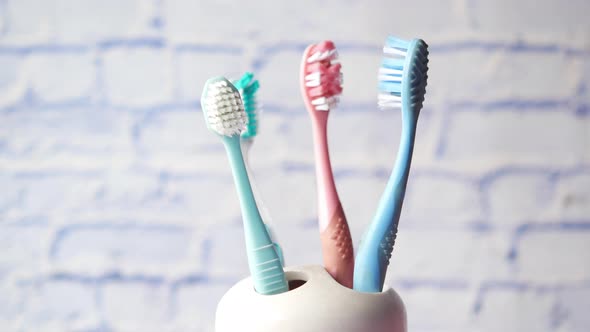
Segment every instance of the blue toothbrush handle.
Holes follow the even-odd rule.
[[[240,145],[239,137],[228,137],[224,136],[223,139],[230,163],[239,198],[243,218],[245,238],[249,268],[251,273],[255,289],[258,293],[266,295],[282,293],[288,291],[288,286],[282,265],[281,260],[259,213],[248,176]]]
[[[410,169],[417,122],[417,115],[402,113],[402,117],[408,117],[402,121],[402,130],[400,146],[394,167],[381,198],[375,215],[359,247],[355,264],[353,288],[358,291],[367,292],[381,292],[397,234],[397,230]]]

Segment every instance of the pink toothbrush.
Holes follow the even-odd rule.
[[[336,281],[345,286],[352,287],[353,281],[354,259],[352,241],[349,228],[336,190],[329,156],[327,136],[327,121],[330,110],[338,104],[338,97],[342,91],[342,76],[340,72],[341,65],[335,62],[338,54],[332,41],[325,41],[318,44],[310,45],[304,52],[301,67],[301,91],[307,109],[312,119],[318,200],[318,216],[324,263],[326,269]]]

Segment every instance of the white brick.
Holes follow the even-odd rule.
[[[320,238],[317,223],[309,223],[304,225],[282,222],[282,220],[274,220],[270,224],[275,236],[274,240],[282,247],[285,262],[285,266],[318,265],[323,265]]]
[[[473,294],[466,289],[420,287],[413,289],[399,289],[397,290],[405,303],[408,323],[408,331],[455,331],[462,332],[473,331],[469,327],[469,323],[474,301]]]
[[[164,285],[139,282],[127,281],[120,282],[111,282],[103,286],[101,292],[102,303],[101,304],[101,309],[110,327],[117,330],[132,331],[148,331],[152,332],[165,330],[165,326],[169,320],[169,292]]]
[[[181,326],[187,330],[214,331],[215,315],[215,311],[218,303],[222,297],[230,288],[233,284],[210,282],[191,285],[184,285],[178,288],[174,305],[176,309],[176,326]]]
[[[508,332],[535,331],[553,331],[551,324],[551,312],[554,302],[554,296],[550,293],[545,293],[530,291],[520,291],[516,289],[507,288],[509,289],[493,289],[485,293],[481,307],[476,319],[476,323],[481,331],[504,331]]]
[[[30,83],[36,98],[43,102],[56,102],[65,101],[78,98],[90,97],[96,88],[95,78],[96,74],[93,57],[89,54],[41,54],[32,56],[28,63],[31,74]]]
[[[558,297],[560,306],[566,314],[565,321],[562,326],[564,331],[581,332],[586,331],[590,323],[590,317],[588,314],[588,308],[590,308],[590,288],[578,288],[572,287],[571,289],[567,289],[561,292]]]
[[[244,12],[244,7],[256,6],[256,3],[251,4],[233,3],[215,3],[204,1],[195,1],[174,0],[165,2],[164,11],[167,36],[174,42],[188,42],[217,43],[224,40],[228,41],[243,40],[248,34],[251,27],[254,23],[253,18]],[[233,17],[232,22],[222,23],[217,19],[220,17]],[[195,19],[194,13],[201,13],[200,19]],[[268,15],[260,15],[257,19],[267,16]]]
[[[110,210],[121,211],[140,210],[144,209],[148,210],[152,208],[157,199],[160,188],[158,177],[152,174],[142,174],[138,172],[131,171],[127,172],[110,172],[102,177],[100,187],[95,198],[91,205],[103,213]]]
[[[120,48],[109,51],[104,55],[103,62],[104,83],[107,99],[112,104],[138,107],[166,103],[172,101],[173,85],[172,80],[171,57],[169,52],[158,48],[147,48]]]
[[[233,225],[224,225],[212,228],[208,232],[208,240],[210,248],[207,254],[207,272],[209,276],[218,277],[229,277],[238,280],[247,277],[249,273],[243,227],[241,219],[237,218]]]
[[[8,224],[8,218],[3,218],[6,223],[0,226],[0,243],[2,243],[3,253],[0,257],[0,271],[5,270],[9,272],[17,269],[21,272],[26,271],[26,272],[39,273],[40,265],[44,262],[49,245],[49,231],[47,227],[39,224],[29,224],[25,221],[18,223],[12,223]],[[0,272],[0,281],[2,278],[2,272]]]
[[[552,182],[549,174],[532,170],[523,170],[519,172],[509,172],[493,179],[485,193],[489,204],[491,218],[494,223],[505,224],[517,224],[534,220],[546,220],[548,217],[548,208],[551,202],[552,196]]]
[[[3,174],[0,178],[0,188],[4,188],[4,190],[0,191],[0,213],[6,213],[11,210],[16,208],[19,206],[21,198],[21,191],[12,189],[13,190],[8,190],[5,188],[10,188],[16,184],[12,176],[7,175]]]
[[[373,170],[377,168],[389,171],[393,168],[399,147],[401,131],[401,116],[400,112],[364,111],[359,112],[334,113],[331,117],[329,127],[329,136],[333,167],[338,168],[348,168]],[[419,117],[412,161],[412,167],[417,168],[431,165],[432,142],[438,140],[435,128],[437,126],[436,119],[428,114],[424,114]]]
[[[590,276],[590,266],[588,263],[590,260],[590,231],[565,232],[555,231],[553,232],[534,232],[524,234],[517,245],[517,255],[515,263],[518,268],[518,277],[523,280],[545,282],[571,282],[588,280]]]
[[[302,51],[292,50],[283,50],[273,54],[264,60],[262,68],[258,70],[258,75],[261,85],[261,101],[266,104],[270,104],[291,107],[303,107],[303,102],[301,97],[299,80],[300,64],[302,56]]]
[[[481,213],[481,207],[479,201],[479,193],[467,183],[443,178],[439,176],[426,176],[418,173],[410,178],[401,217],[401,227],[406,230],[406,226],[415,227],[428,227],[432,225],[445,227],[463,225],[476,221]],[[356,245],[374,217],[379,201],[388,179],[377,175],[354,174],[337,178],[338,191],[353,234]],[[438,199],[431,198],[434,193],[439,193]],[[446,195],[440,195],[442,191]]]
[[[53,260],[60,269],[82,273],[100,274],[104,270],[115,270],[130,274],[137,273],[160,273],[163,268],[173,269],[189,257],[192,234],[184,229],[166,226],[147,226],[105,225],[65,226],[58,234],[53,245],[52,254]]]
[[[144,153],[145,157],[157,164],[157,168],[169,169],[174,172],[186,172],[211,171],[227,174],[227,159],[225,155],[223,144],[219,137],[207,129],[203,114],[200,110],[162,112],[154,114],[150,121],[142,123],[138,126],[139,135],[138,146]]]
[[[590,173],[579,173],[581,174],[568,175],[561,177],[558,182],[553,206],[555,215],[563,218],[580,219],[584,219],[590,216]]]
[[[68,212],[88,207],[90,202],[94,199],[100,183],[94,178],[77,174],[59,174],[47,175],[30,173],[12,177],[8,179],[8,182],[5,190],[12,190],[19,193],[19,200],[12,208],[16,216],[24,212],[24,216],[39,215],[61,215]]]
[[[357,246],[375,214],[376,209],[383,190],[385,186],[386,180],[380,177],[359,175],[347,176],[337,178],[337,187],[341,202],[347,218],[353,239],[353,245]],[[315,195],[315,187],[313,187],[313,195]]]
[[[134,0],[128,1],[106,0],[55,0],[55,34],[58,41],[66,43],[84,43],[109,39],[118,39],[150,35],[154,34],[150,25],[150,19],[155,8],[151,3]]]
[[[15,55],[3,55],[0,55],[0,106],[7,106],[16,103],[21,99],[22,99],[26,91],[27,85],[27,80],[23,69],[24,67],[24,63],[23,58]]]
[[[544,41],[548,40],[557,41],[571,41],[576,40],[582,43],[588,38],[590,26],[585,15],[590,9],[589,2],[582,0],[569,1],[566,6],[562,1],[554,0],[537,1],[533,0],[520,1],[517,5],[513,1],[507,0],[495,1],[491,0],[477,1],[470,7],[477,32],[498,38],[524,38]]]
[[[19,316],[22,312],[24,304],[25,297],[24,295],[26,291],[23,290],[23,285],[19,286],[19,281],[16,279],[10,279],[0,275],[0,293],[3,295],[0,298],[0,326],[2,326],[4,330],[12,332],[18,330],[17,326],[19,322]]]
[[[416,37],[430,40],[453,31],[462,26],[456,15],[458,9],[453,1],[438,1],[421,0],[413,2],[410,6],[400,6],[400,2],[383,2],[373,5],[361,2],[349,3],[345,5],[337,1],[326,2],[319,5],[310,1],[293,2],[284,10],[288,13],[283,16],[292,18],[293,22],[287,20],[282,26],[285,31],[283,35],[293,35],[301,39],[315,40],[331,39],[382,44],[387,34],[395,34],[400,37],[408,39]],[[281,40],[280,32],[273,29],[267,29],[268,37]],[[309,7],[313,6],[314,10],[310,11]],[[327,20],[326,16],[332,18]]]
[[[5,3],[6,16],[4,24],[6,31],[0,38],[0,44],[19,45],[25,45],[31,43],[45,43],[49,41],[51,36],[55,21],[51,14],[55,4],[54,1],[38,0],[10,0]]]
[[[317,199],[315,195],[315,177],[312,169],[300,171],[298,170],[277,170],[258,170],[254,169],[258,187],[262,200],[267,208],[274,223],[298,224],[308,221],[317,219]]]
[[[504,50],[491,51],[484,49],[475,49],[471,50],[439,53],[435,51],[431,53],[429,65],[429,79],[426,100],[427,104],[438,104],[442,102],[459,102],[463,101],[492,102],[499,100],[523,100],[539,99],[546,100],[570,98],[576,94],[577,87],[582,77],[581,70],[583,62],[581,58],[572,57],[560,52],[535,52],[531,51],[511,52]]]
[[[27,295],[22,326],[24,330],[48,331],[65,330],[76,330],[93,328],[99,325],[99,319],[96,306],[96,294],[95,289],[91,285],[68,280],[57,280],[43,283],[39,288],[35,287],[31,289],[31,293]]]
[[[465,166],[479,167],[481,170],[504,164],[524,163],[562,166],[577,165],[586,153],[587,147],[584,141],[588,124],[590,118],[577,117],[566,112],[519,112],[508,109],[494,112],[467,111],[453,113],[449,125],[446,129],[446,142],[441,155],[443,160],[461,162]]]
[[[340,63],[342,64],[343,84],[343,90],[340,107],[345,107],[351,103],[366,103],[373,106],[373,109],[377,109],[377,96],[378,92],[377,85],[377,74],[382,57],[380,44],[376,46],[371,53],[368,49],[362,52],[345,48],[340,50],[337,43],[336,46],[338,50]]]
[[[133,119],[128,113],[90,109],[86,110],[78,109],[72,109],[67,111],[45,110],[40,113],[37,109],[25,109],[16,112],[0,113],[0,140],[6,142],[0,154],[0,164],[4,169],[31,170],[37,171],[44,168],[55,169],[89,169],[96,170],[99,166],[108,167],[128,164],[131,157],[131,139],[130,135]]]
[[[207,176],[201,175],[189,176],[191,175],[175,177],[167,181],[163,189],[164,202],[162,202],[162,211],[166,211],[165,214],[183,219],[192,220],[191,223],[196,223],[200,226],[217,225],[233,220],[240,215],[239,200],[233,180],[231,177],[231,171],[228,162],[219,171],[225,173],[223,176]]]
[[[436,2],[425,0],[417,1],[411,6],[404,7],[404,14],[397,15],[399,3],[380,3],[372,6],[361,2],[344,4],[337,1],[325,2],[318,4],[311,1],[304,1],[285,3],[279,3],[270,0],[245,3],[231,3],[189,2],[182,0],[167,1],[166,11],[167,25],[167,34],[174,42],[193,42],[214,43],[223,40],[252,39],[271,42],[278,41],[320,40],[329,38],[358,41],[381,42],[384,37],[384,32],[395,31],[410,38],[415,35],[438,35],[441,31],[445,32],[457,26],[442,18],[455,17],[455,9],[451,1],[442,1]],[[233,17],[232,24],[220,24],[216,19],[221,16]],[[209,13],[198,20],[194,20],[190,13],[203,12]],[[263,13],[274,13],[267,16]]]
[[[508,263],[506,259],[509,252],[509,234],[484,232],[480,233],[455,230],[436,230],[410,229],[402,220],[400,226],[388,273],[388,281],[395,283],[397,279],[410,280],[415,279],[438,280],[442,279],[466,281],[485,280],[491,278],[507,278],[510,274]]]
[[[150,154],[161,155],[159,154],[193,155],[197,157],[214,147],[223,152],[223,144],[217,135],[208,130],[203,113],[200,109],[191,109],[182,111],[160,112],[156,113],[148,122],[142,123],[138,126],[139,134],[139,143],[142,150]]]
[[[196,148],[186,153],[179,153],[173,150],[169,151],[158,151],[142,156],[142,164],[151,169],[157,170],[161,170],[173,173],[185,174],[187,173],[191,174],[196,172],[203,173],[208,173],[214,175],[230,175],[229,163],[224,151],[224,148],[221,142],[218,142],[219,145],[206,146],[202,148]]]
[[[298,114],[277,112],[266,112],[263,110],[259,117],[260,129],[251,151],[250,161],[254,169],[267,168],[270,164],[274,169],[278,168],[277,164],[283,163],[287,160],[309,163],[313,161],[313,155],[311,135],[311,122],[305,110],[301,108],[301,113]]]
[[[199,52],[181,51],[177,56],[175,63],[181,100],[194,102],[200,99],[205,82],[210,78],[216,76],[224,76],[231,80],[239,78],[248,68],[246,65],[246,57],[242,54],[215,52]],[[260,81],[263,90],[266,86],[265,82]],[[273,82],[268,82],[269,85]]]
[[[397,112],[384,112],[378,111],[340,112],[336,110],[330,114],[328,129],[328,136],[331,160],[333,169],[351,169],[374,170],[378,168],[390,170],[393,166],[397,153],[400,138],[401,122],[401,115]],[[259,157],[277,161],[287,160],[306,163],[313,163],[314,159],[312,137],[311,120],[306,110],[302,109],[299,114],[261,114],[261,121],[262,129],[255,145],[254,152],[261,151]],[[419,120],[418,132],[413,159],[413,166],[419,166],[427,164],[430,159],[430,142],[434,132],[432,128],[434,124],[432,117],[424,116]],[[272,152],[272,156],[266,156]]]
[[[482,200],[480,196],[479,189],[475,183],[461,178],[451,174],[450,176],[446,174],[430,175],[418,173],[411,177],[409,181],[403,208],[405,219],[414,220],[421,223],[436,224],[446,223],[457,224],[462,224],[480,220],[482,217]]]

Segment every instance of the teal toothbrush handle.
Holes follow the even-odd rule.
[[[402,129],[400,145],[395,164],[379,203],[375,216],[359,246],[355,264],[353,288],[358,291],[365,292],[382,292],[385,277],[395,240],[410,168],[415,137],[418,115],[410,112],[402,112]]]
[[[282,249],[275,239],[271,226],[269,225],[270,215],[268,211],[265,207],[260,196],[260,192],[257,188],[256,183],[250,163],[250,150],[253,145],[253,138],[248,138],[244,139],[242,136],[241,141],[242,152],[244,159],[244,161],[254,196],[258,208],[267,231],[274,245],[282,265],[284,268],[285,264],[283,253]]]
[[[259,293],[265,295],[276,294],[288,291],[288,286],[280,259],[273,243],[258,210],[242,154],[239,137],[227,137],[222,137],[230,163],[239,198],[243,218],[245,238],[249,268],[252,275],[255,290]]]

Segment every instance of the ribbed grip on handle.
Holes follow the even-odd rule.
[[[382,266],[387,267],[389,264],[391,257],[397,234],[397,225],[394,225],[385,235],[381,241],[380,245],[381,251],[380,259],[382,260]]]
[[[251,262],[250,270],[252,271],[252,276],[254,287],[258,293],[265,294],[265,295],[276,294],[288,291],[288,285],[283,270],[281,261],[277,254],[274,243],[257,248],[254,248],[249,256],[253,258]]]
[[[323,257],[325,268],[335,280],[344,286],[352,288],[353,283],[354,261],[354,256],[352,240],[350,232],[342,206],[339,204],[326,229],[321,234],[321,238]]]

